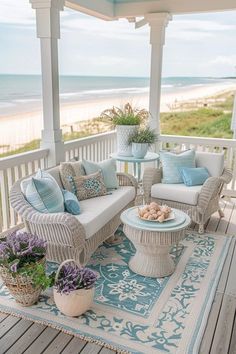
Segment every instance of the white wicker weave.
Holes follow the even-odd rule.
[[[91,255],[102,242],[106,240],[114,234],[120,224],[120,215],[123,210],[133,205],[136,198],[123,209],[96,233],[94,235],[87,239],[83,225],[72,215],[68,213],[45,214],[37,211],[26,201],[21,191],[20,184],[22,180],[18,180],[13,186],[10,192],[10,203],[13,208],[22,218],[28,231],[41,237],[46,240],[48,245],[47,252],[47,259],[53,261],[60,262],[71,257],[83,265],[87,263]],[[121,173],[117,173],[120,186],[133,186],[137,193],[137,183],[135,178],[129,174]],[[55,174],[55,168],[53,170]]]
[[[203,185],[200,192],[198,199],[197,205],[184,204],[179,202],[156,198],[152,198],[151,193],[151,186],[157,183],[161,183],[162,175],[162,169],[152,168],[148,168],[144,170],[143,183],[144,195],[145,203],[149,203],[151,201],[155,201],[162,204],[167,204],[171,207],[185,211],[190,215],[193,221],[199,225],[199,232],[202,233],[204,232],[204,226],[207,221],[214,212],[218,211],[220,217],[223,217],[224,215],[220,208],[219,201],[221,193],[223,186],[231,181],[232,177],[232,171],[226,167],[220,177],[209,177]]]

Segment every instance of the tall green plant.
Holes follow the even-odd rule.
[[[113,108],[104,110],[101,114],[100,118],[107,120],[112,123],[112,125],[116,126],[117,125],[140,125],[142,122],[147,120],[148,116],[149,115],[147,110],[134,108],[130,103],[126,103],[123,108],[115,107],[113,105]]]
[[[145,143],[149,145],[149,146],[155,143],[157,139],[157,135],[156,132],[148,127],[144,128],[141,128],[130,135],[129,140],[129,144],[136,143]]]

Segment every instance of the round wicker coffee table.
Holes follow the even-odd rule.
[[[121,220],[124,225],[124,232],[136,248],[136,252],[129,262],[129,266],[132,271],[143,276],[156,277],[164,277],[174,273],[175,266],[170,254],[170,250],[173,245],[178,243],[185,235],[185,229],[190,225],[191,221],[190,217],[182,211],[175,209],[173,211],[176,219],[161,223],[141,220],[138,215],[138,210],[137,206],[125,210],[121,215]]]

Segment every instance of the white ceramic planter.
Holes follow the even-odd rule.
[[[137,125],[118,125],[116,126],[117,136],[117,154],[121,156],[132,156],[132,150],[131,145],[128,144],[128,142],[129,136],[135,132],[135,130],[137,130],[139,126]]]
[[[94,287],[90,289],[81,289],[73,291],[67,295],[65,294],[58,293],[56,289],[54,287],[54,300],[58,308],[63,314],[67,316],[76,317],[81,315],[87,311],[92,305],[94,296],[95,289]]]
[[[148,144],[146,143],[132,143],[132,154],[135,158],[140,159],[144,158],[147,153],[148,149]]]

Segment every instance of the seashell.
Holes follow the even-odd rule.
[[[148,218],[148,220],[155,220],[154,216],[153,215],[149,215]]]
[[[149,213],[145,212],[147,213],[144,213],[143,217],[146,219],[148,219],[149,215]]]
[[[158,217],[157,214],[152,214],[152,215],[154,218],[155,221]]]
[[[154,209],[150,209],[150,214],[156,214],[156,210]]]
[[[159,209],[160,208],[158,204],[155,202],[151,202],[149,206],[151,209]]]
[[[159,216],[157,220],[161,223],[165,220],[165,218],[163,214],[160,216]]]

